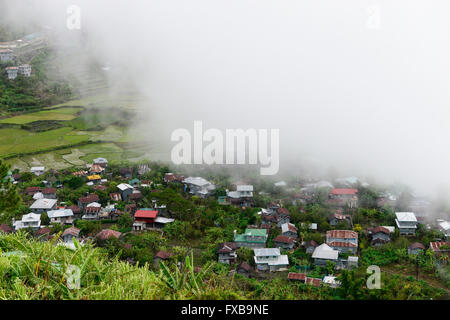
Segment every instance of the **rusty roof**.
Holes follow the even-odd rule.
[[[159,258],[164,260],[166,259],[168,259],[175,254],[164,251],[160,251],[155,254],[155,258]]]
[[[295,238],[281,235],[277,236],[273,241],[275,242],[286,243],[295,243]]]
[[[118,238],[121,236],[121,232],[109,229],[105,229],[101,231],[95,236],[98,238],[104,240],[110,239],[112,237]]]
[[[372,229],[372,233],[377,233],[381,232],[386,234],[389,235],[390,233],[390,232],[387,228],[380,226],[377,227]]]
[[[422,243],[416,242],[412,243],[409,247],[411,249],[416,249],[420,248],[421,249],[425,249],[425,247]]]
[[[42,193],[45,194],[51,194],[56,193],[57,189],[56,191],[56,188],[44,188],[43,190],[42,188]]]
[[[309,284],[314,285],[312,286],[319,287],[321,285],[322,281],[321,279],[313,278],[308,278],[310,277],[306,278],[306,283]]]
[[[79,235],[80,231],[81,230],[75,227],[71,227],[67,229],[62,233],[61,237],[62,236],[63,237],[67,235],[71,235],[77,237]]]
[[[330,230],[326,232],[327,239],[328,237],[335,238],[341,238],[343,239],[354,238],[358,239],[358,233],[354,231],[350,230]]]
[[[331,247],[357,247],[357,245],[353,243],[348,242],[336,241],[329,241],[331,242],[327,242],[327,246],[328,245]]]
[[[306,273],[301,273],[289,272],[288,277],[289,280],[298,280],[305,281],[306,279]]]
[[[278,208],[277,211],[278,215],[290,215],[289,209],[288,211],[286,208]]]
[[[434,251],[435,252],[437,252],[444,251],[440,249],[442,248],[440,247],[444,246],[449,246],[450,248],[450,242],[430,242],[430,249]],[[446,251],[450,249],[445,250]]]
[[[88,203],[95,202],[99,201],[99,198],[97,194],[91,194],[85,197],[82,197],[78,199],[81,203]]]
[[[244,261],[242,262],[238,265],[237,269],[241,269],[239,268],[243,269],[248,272],[251,272],[252,268],[249,264]]]
[[[229,253],[235,251],[237,248],[237,244],[234,242],[224,242],[218,244],[218,253]]]

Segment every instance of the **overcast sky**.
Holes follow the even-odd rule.
[[[0,19],[12,19],[16,23],[37,22],[65,35],[68,31],[65,26],[67,4],[77,4],[81,9],[81,30],[89,36],[95,57],[115,65],[125,66],[144,96],[140,128],[146,128],[151,135],[170,145],[170,131],[182,127],[192,130],[193,120],[202,120],[206,128],[279,128],[283,167],[292,162],[315,161],[325,168],[332,165],[344,174],[370,176],[389,182],[402,181],[424,192],[434,192],[438,186],[448,185],[450,178],[450,107],[450,2],[446,0],[399,0],[393,1],[337,0],[204,0],[112,1],[2,0],[4,8],[0,14]]]

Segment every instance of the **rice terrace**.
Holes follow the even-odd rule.
[[[40,111],[4,117],[0,120],[0,157],[15,168],[23,170],[40,164],[60,169],[82,165],[88,162],[100,154],[106,154],[113,162],[142,156],[144,152],[136,151],[135,146],[132,152],[127,151],[127,143],[131,141],[127,135],[127,127],[133,116],[133,110],[128,107],[119,107],[116,101],[122,102],[114,98],[114,102],[107,97],[98,96],[79,100],[74,100],[60,105],[44,108]]]

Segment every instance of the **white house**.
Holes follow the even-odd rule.
[[[154,224],[154,226],[157,228],[162,228],[166,225],[175,221],[175,219],[171,218],[159,217],[159,216],[155,219]]]
[[[339,251],[332,248],[325,243],[315,248],[315,249],[312,255],[312,257],[314,260],[316,265],[322,266],[326,266],[327,261],[331,261],[332,262],[337,263],[339,254]]]
[[[28,213],[30,214],[23,215],[22,220],[13,222],[13,227],[14,225],[15,230],[18,230],[26,228],[31,228],[35,230],[39,230],[41,223],[40,214],[32,213]]]
[[[107,167],[108,163],[108,160],[106,158],[98,157],[100,158],[93,159],[93,164],[96,164],[102,166],[103,168]]]
[[[412,212],[396,212],[396,220],[395,218],[396,223],[401,235],[415,235],[416,227],[417,229],[417,224],[418,222],[414,213]]]
[[[232,204],[247,205],[251,204],[253,200],[253,186],[251,185],[237,185],[236,187],[236,191],[229,191],[228,190],[227,195],[230,199]]]
[[[262,271],[264,270],[277,271],[281,271],[286,270],[289,266],[288,256],[280,254],[280,248],[262,248],[256,249],[255,247],[254,252],[254,259],[257,269]]]
[[[296,238],[298,237],[298,231],[294,224],[290,223],[285,223],[281,225],[281,233],[284,237],[285,236]]]
[[[12,50],[8,49],[0,49],[0,62],[6,62],[14,60],[14,55]]]
[[[338,278],[334,276],[324,276],[322,283],[332,288],[336,288],[340,286],[340,282],[336,279]]]
[[[205,179],[201,177],[189,177],[183,180],[184,185],[189,188],[189,193],[193,194],[202,198],[208,197],[211,193],[211,192],[215,190],[215,186],[211,183]]]
[[[9,80],[13,80],[17,77],[19,69],[18,67],[6,67],[5,70],[7,74]]]
[[[31,167],[30,172],[31,172],[38,176],[44,174],[45,170],[45,167]]]
[[[61,236],[65,244],[66,243],[73,243],[73,239],[79,240],[79,237],[80,229],[74,227],[70,227],[63,232]]]
[[[55,199],[49,199],[43,198],[35,201],[30,207],[31,211],[35,213],[40,213],[47,212],[51,210],[55,210],[56,208],[57,200]]]
[[[122,183],[117,186],[118,190],[119,189],[121,196],[123,200],[123,201],[127,201],[129,195],[130,196],[133,192],[134,188],[130,185],[125,183]]]
[[[29,77],[31,76],[32,67],[28,64],[23,64],[25,65],[20,65],[18,68],[18,73],[24,76]]]
[[[43,199],[44,197],[43,193],[41,192],[36,192],[33,196],[33,200]]]
[[[50,219],[50,223],[68,224],[72,224],[74,220],[73,210],[69,209],[61,209],[59,210],[51,210],[47,212],[48,218]]]

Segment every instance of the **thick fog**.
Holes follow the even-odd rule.
[[[395,1],[337,0],[234,0],[80,1],[38,0],[32,1],[2,0],[0,18],[15,24],[34,24],[49,27],[63,39],[68,39],[78,32],[85,35],[94,58],[124,70],[118,75],[137,88],[144,98],[140,107],[140,120],[134,128],[148,135],[149,141],[157,140],[169,148],[173,145],[169,136],[174,129],[185,128],[193,131],[193,120],[202,120],[204,128],[280,129],[281,172],[304,164],[326,169],[332,166],[342,175],[357,175],[388,183],[400,181],[409,184],[420,192],[431,193],[448,185],[450,178],[450,121],[450,3],[446,0],[399,0]],[[67,30],[67,7],[73,4],[81,9],[81,30]]]

